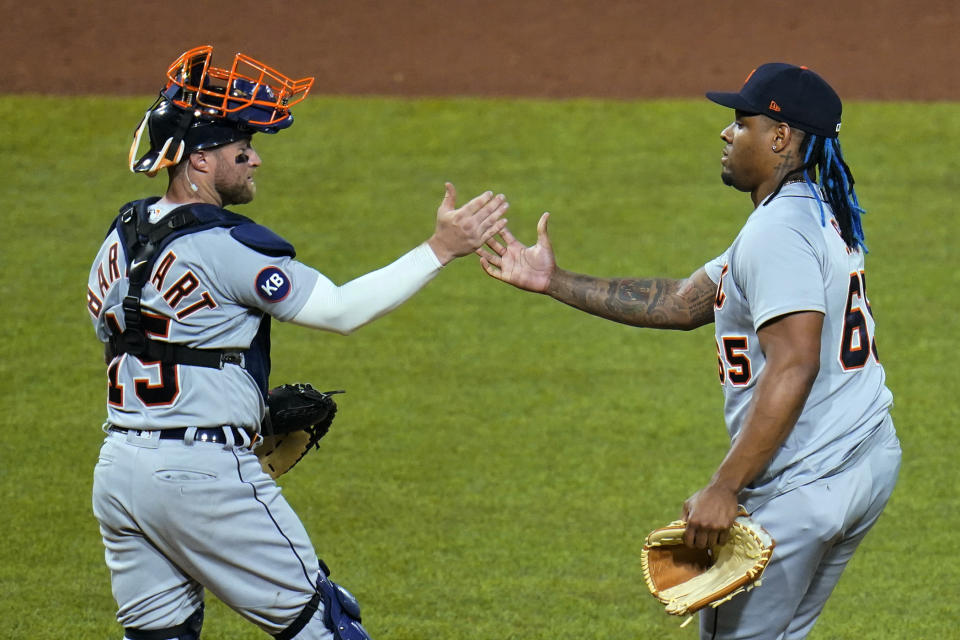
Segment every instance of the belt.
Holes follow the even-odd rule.
[[[256,439],[256,435],[251,436],[244,430],[231,426],[203,428],[196,428],[193,437],[194,442],[227,443],[227,438],[224,431],[228,429],[232,432],[234,444],[241,445],[245,440],[252,441]],[[159,429],[159,439],[183,440],[187,433],[188,427]],[[138,432],[143,430],[131,429],[111,425],[108,431],[125,434],[131,431]]]

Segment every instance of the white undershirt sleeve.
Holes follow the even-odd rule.
[[[331,331],[346,335],[394,309],[411,297],[433,279],[442,267],[429,245],[424,243],[383,268],[366,274],[339,286],[320,274],[313,291],[301,310],[291,320],[294,324]]]

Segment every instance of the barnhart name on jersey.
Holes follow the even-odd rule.
[[[269,317],[288,321],[303,307],[318,277],[317,272],[293,259],[293,248],[276,234],[245,219],[242,225],[220,226],[208,218],[205,227],[174,236],[157,254],[141,295],[142,325],[150,338],[198,349],[224,349],[245,351],[245,366],[225,365],[222,369],[144,362],[129,354],[114,357],[108,367],[108,420],[115,425],[143,428],[232,425],[255,429],[259,428],[269,367]],[[128,259],[121,230],[114,226],[104,241],[88,277],[87,307],[99,338],[104,342],[124,329],[123,299],[127,294]]]

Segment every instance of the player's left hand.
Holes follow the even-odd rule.
[[[684,542],[687,546],[702,549],[725,544],[729,530],[738,514],[738,497],[736,492],[713,484],[709,484],[694,494],[683,503],[682,519],[688,523],[684,536]]]
[[[456,209],[456,191],[454,185],[448,182],[445,186],[445,193],[437,214],[436,230],[428,242],[441,264],[446,264],[455,258],[464,256],[474,252],[505,227],[507,221],[502,217],[510,205],[502,194],[496,195],[489,191],[475,197],[462,207]]]

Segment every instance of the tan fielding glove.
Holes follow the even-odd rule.
[[[702,550],[688,547],[682,542],[687,522],[679,520],[654,530],[648,535],[642,551],[641,560],[645,580],[652,595],[665,605],[666,614],[688,616],[708,605],[715,607],[739,594],[760,585],[760,578],[771,557],[775,542],[766,530],[745,514],[737,517],[729,531],[728,539],[725,544]]]

